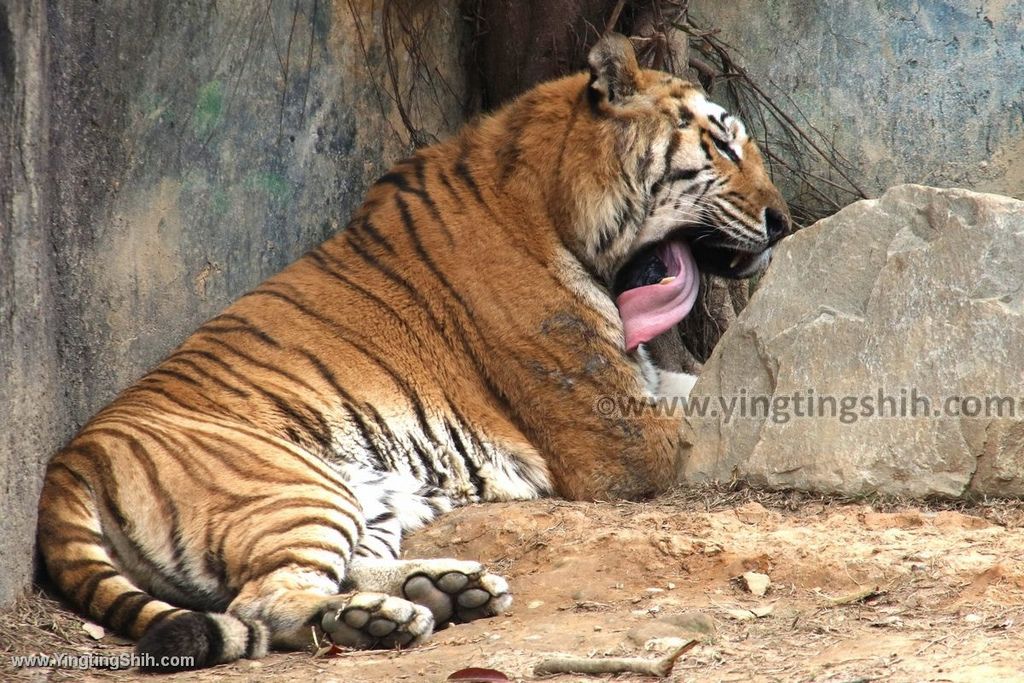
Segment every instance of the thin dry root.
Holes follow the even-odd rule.
[[[534,669],[534,675],[545,675],[565,673],[588,674],[606,674],[633,673],[664,678],[669,675],[677,659],[701,642],[697,640],[689,640],[683,645],[664,657],[658,659],[634,658],[592,658],[558,657],[548,659],[541,662]]]
[[[842,606],[860,603],[884,593],[880,586],[873,586],[840,596],[836,597],[825,596],[830,606]]]

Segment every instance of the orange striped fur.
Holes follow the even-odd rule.
[[[408,646],[422,641],[440,622],[489,616],[508,607],[507,585],[472,562],[397,560],[401,534],[462,503],[557,495],[575,499],[639,498],[656,493],[675,480],[679,425],[666,419],[604,417],[593,409],[601,395],[650,397],[652,367],[624,349],[622,326],[609,290],[616,273],[637,250],[692,222],[754,267],[765,262],[774,216],[786,210],[743,126],[707,102],[693,86],[660,72],[640,70],[625,39],[612,36],[591,52],[592,71],[542,85],[448,141],[419,151],[376,182],[347,228],[204,324],[164,361],[93,418],[49,464],[40,504],[39,545],[55,584],[91,618],[140,641],[142,655],[193,655],[192,667],[262,655],[270,647],[306,647],[314,629],[352,646]]]

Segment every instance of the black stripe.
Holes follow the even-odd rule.
[[[411,404],[423,430],[434,442],[438,441],[427,419],[424,407],[417,394],[408,383],[403,374],[398,372],[380,356],[371,352],[367,347],[353,339],[353,333],[351,329],[337,321],[328,318],[313,311],[303,304],[287,294],[264,288],[254,292],[247,296],[257,295],[270,296],[286,302],[315,319],[322,324],[342,334],[338,335],[341,340],[350,345],[381,367],[401,390],[406,398]],[[421,295],[416,294],[416,299],[426,305]]]
[[[281,414],[299,425],[317,446],[327,450],[331,444],[331,430],[324,415],[310,405],[293,396],[292,400],[299,404],[298,408],[294,407],[282,396],[265,388],[259,383],[254,381],[212,352],[199,350],[182,350],[175,354],[180,362],[185,362],[180,357],[186,355],[197,355],[216,365],[229,375],[249,385],[258,393],[269,399]],[[272,370],[292,381],[302,385],[314,394],[314,388],[287,372],[259,362],[236,350],[237,354],[267,370]],[[230,348],[226,343],[211,339],[221,345]],[[319,424],[314,425],[310,418]]]
[[[387,461],[392,464],[388,469],[393,470],[397,469],[396,463],[395,452],[400,441],[396,434],[391,430],[390,426],[373,404],[367,404],[363,407],[366,409],[369,418],[372,418],[378,430],[382,435],[379,445],[387,447]],[[446,404],[451,402],[445,397]],[[367,416],[363,416],[365,420]]]
[[[735,164],[739,165],[740,159],[732,148],[730,144],[715,137],[713,139],[713,143],[718,151],[724,156],[725,156]]]
[[[663,184],[668,184],[684,180],[692,180],[701,172],[709,168],[705,166],[693,169],[682,169],[674,170],[663,179]]]
[[[261,369],[280,375],[289,381],[300,386],[305,390],[313,394],[317,394],[317,389],[298,376],[286,370],[280,365],[276,365],[262,361],[247,353],[241,350],[232,344],[217,337],[206,335],[202,335],[206,340],[219,346],[231,353],[238,356],[247,362]],[[236,372],[241,377],[246,378],[246,376]]]
[[[406,191],[410,189],[410,186],[404,173],[397,171],[391,171],[378,178],[374,184],[377,185],[383,185],[388,184],[392,185],[401,191]],[[401,161],[398,165],[401,166]]]
[[[147,604],[155,600],[142,591],[126,591],[118,596],[107,608],[99,621],[109,626],[119,633],[127,635],[131,633],[130,628],[141,611]]]
[[[653,146],[649,145],[645,150],[638,163],[637,170],[637,176],[645,186],[646,185],[647,177],[654,159]]]
[[[198,408],[197,403],[186,403],[175,397],[165,389],[158,386],[151,386],[152,383],[165,383],[160,378],[165,376],[182,383],[195,386],[198,390],[194,392],[194,398],[204,401],[213,407],[215,413],[233,417],[242,417],[222,403],[212,398],[204,385],[195,379],[176,371],[163,368],[157,368],[128,389],[126,393],[133,391],[148,391],[159,394],[176,404],[180,408],[187,413],[195,415]]]
[[[728,202],[722,201],[715,201],[714,203],[716,207],[729,216],[740,222],[743,227],[753,230],[753,228],[746,222],[751,219],[738,207],[735,206]]]
[[[176,352],[170,356],[165,360],[165,364],[170,363],[180,364],[190,368],[201,376],[214,383],[230,393],[242,398],[248,398],[252,395],[243,389],[235,386],[227,382],[204,368],[197,363],[184,357],[187,355],[197,355],[201,357],[213,357],[210,353],[192,349],[184,349]],[[199,387],[205,389],[199,382],[193,382]]]
[[[465,208],[465,205],[461,196],[457,192],[449,179],[447,174],[442,169],[438,171],[438,177],[442,184],[456,203],[459,212],[463,212]]]
[[[185,384],[189,384],[201,389],[204,387],[199,381],[194,378],[174,370],[171,370],[164,367],[158,367],[149,373],[143,380],[144,381],[155,379],[156,377],[165,375]]]
[[[380,445],[370,432],[369,426],[364,418],[357,408],[357,401],[350,393],[343,389],[332,371],[314,354],[304,349],[295,349],[302,354],[342,400],[343,405],[355,424],[357,430],[365,442],[372,455],[382,467],[389,460],[380,449]]]
[[[184,548],[179,513],[170,496],[165,491],[162,495],[154,496],[161,504],[170,505],[170,512],[164,513],[171,523],[169,538],[173,550],[171,559],[175,567],[170,571],[162,562],[158,562],[143,550],[142,545],[129,534],[129,529],[124,523],[120,524],[125,540],[131,545],[134,559],[148,567],[147,573],[159,576],[173,587],[188,606],[207,608],[217,608],[223,605],[223,597],[197,585],[195,568],[184,561]],[[133,453],[147,471],[148,476],[150,472],[144,463],[150,461],[137,440],[109,427],[102,427],[98,430],[107,431],[111,437],[130,440]],[[135,423],[128,423],[129,427],[139,431],[157,442],[159,446],[169,452],[173,452],[158,435],[143,424]],[[153,487],[163,491],[157,480],[151,478],[150,483]],[[151,471],[155,477],[155,469]]]
[[[351,517],[349,512],[339,507],[337,502],[306,496],[295,496],[288,499],[287,504],[290,511],[295,511],[302,508],[308,508],[316,510],[323,510]],[[246,517],[253,518],[265,513],[269,507],[273,512],[281,509],[281,502],[277,499],[268,499],[264,496],[262,500],[251,506],[245,508]],[[355,501],[349,500],[346,502],[355,503]]]
[[[464,147],[464,151],[454,166],[454,170],[456,174],[470,190],[477,202],[482,205],[486,205],[479,187],[466,161],[467,153]]]
[[[58,530],[64,526],[66,518],[74,518],[77,514],[78,518],[95,519],[95,512],[86,502],[91,502],[88,492],[84,492],[77,488],[73,482],[65,481],[59,481],[52,477],[47,478],[47,487],[55,490],[60,494],[52,497],[62,500],[61,502],[75,509],[62,513],[55,520]]]
[[[247,620],[241,620],[247,630],[247,640],[243,658],[252,659],[259,640],[259,634],[258,630],[254,624]]]
[[[700,143],[700,147],[708,161],[712,161],[713,157],[711,153],[710,148],[708,144],[704,135],[701,135],[699,145]]]
[[[395,516],[393,512],[389,510],[387,510],[371,518],[366,520],[366,526],[371,527],[378,526],[384,523],[394,520]]]
[[[215,433],[203,433],[187,432],[181,434],[182,438],[193,443],[200,449],[218,458],[219,462],[232,471],[242,480],[260,485],[273,484],[286,486],[300,483],[294,473],[281,471],[271,458],[260,458],[254,451],[242,447],[239,442]],[[333,493],[347,497],[352,495],[344,486],[344,482],[325,468],[321,471],[319,461],[298,456],[281,445],[244,430],[238,426],[237,431],[252,439],[259,440],[272,446],[276,452],[292,456],[294,461],[303,463],[314,475],[314,482]],[[225,455],[225,448],[246,454],[252,458],[261,460],[270,467],[274,467],[279,476],[273,476],[265,472],[255,472],[250,468],[238,467],[231,458]],[[262,496],[255,495],[249,498],[256,501],[262,500]],[[205,438],[206,442],[199,440],[200,436]],[[220,448],[216,447],[211,441],[219,444]]]
[[[396,196],[395,200],[406,233],[412,241],[417,253],[431,272],[468,313],[468,308],[460,295],[440,270],[422,243],[417,233],[415,224],[409,211],[408,206],[400,196]]]
[[[260,459],[269,466],[277,466],[276,460],[280,457],[285,456],[295,463],[300,464],[314,475],[316,482],[328,488],[327,484],[331,484],[333,493],[354,501],[347,484],[334,469],[325,464],[323,460],[303,449],[286,442],[282,443],[261,430],[245,424],[240,423],[231,425],[233,431],[267,447],[271,453],[281,454],[271,458],[262,458],[253,450],[244,450],[251,457]],[[235,449],[241,448],[241,443],[217,433],[205,433],[208,439]],[[289,471],[286,478],[277,482],[282,484],[295,483],[295,474]],[[241,470],[243,474],[253,474],[247,470]],[[189,434],[183,434],[187,439]]]
[[[118,571],[112,569],[105,571],[96,573],[92,575],[78,588],[78,592],[83,596],[77,602],[82,606],[83,610],[92,614],[91,607],[92,601],[100,583],[105,580],[120,576]]]
[[[709,190],[716,182],[716,178],[712,178],[705,183],[694,201],[695,205],[702,200]]]
[[[458,454],[461,458],[472,483],[478,494],[482,495],[485,487],[485,483],[479,473],[479,465],[474,461],[460,435],[458,429],[447,420],[445,420],[445,426]],[[468,430],[471,434],[472,439],[472,430]]]
[[[75,542],[82,543],[89,543],[102,544],[103,536],[99,533],[82,525],[66,522],[61,522],[59,528],[46,530],[59,534],[61,542],[65,545]]]
[[[171,558],[175,571],[171,574],[179,574],[185,572],[184,561],[184,543],[182,538],[181,517],[173,497],[161,481],[158,470],[149,453],[135,437],[118,429],[107,426],[103,426],[92,429],[89,434],[106,434],[127,443],[134,460],[142,469],[151,490],[156,493],[152,497],[161,510],[163,518],[169,525],[169,541],[172,549]],[[153,561],[143,550],[143,544],[130,533],[132,526],[122,525],[121,529],[125,536],[133,541],[140,556]],[[159,572],[163,575],[168,572]]]
[[[111,569],[115,569],[109,561],[97,559],[86,558],[84,559],[52,560],[46,562],[47,568],[51,575],[55,575],[60,573],[71,572],[87,567],[99,565]]]
[[[673,132],[666,149],[664,158],[662,175],[658,182],[663,181],[666,176],[672,171],[673,167],[672,161],[681,141],[681,134],[678,132]]]
[[[208,615],[203,615],[203,619],[206,630],[206,637],[208,645],[207,661],[199,664],[211,664],[220,661],[223,656],[224,648],[224,636],[220,624]]]
[[[602,230],[596,249],[596,254],[602,254],[608,250],[613,245],[617,238],[621,236],[621,232],[616,232],[612,229],[606,229],[607,225]]]
[[[62,462],[52,462],[48,468],[51,473],[57,471],[65,471],[92,495],[93,489],[91,484],[83,475],[66,464]]]
[[[390,459],[386,458],[377,441],[372,435],[370,431],[369,426],[364,418],[356,408],[350,404],[345,404],[348,413],[371,456],[380,469],[385,469]],[[392,461],[390,464],[395,465]]]
[[[244,582],[252,581],[266,576],[289,565],[297,565],[304,569],[317,571],[326,576],[339,585],[342,584],[344,578],[335,566],[328,565],[320,561],[300,556],[290,550],[280,551],[269,556],[271,558],[278,554],[283,555],[274,562],[268,562],[269,558],[263,558],[259,564],[249,566],[242,577]]]
[[[377,295],[349,278],[339,271],[340,265],[333,256],[321,250],[308,253],[309,257],[319,269],[351,288],[355,290],[375,303],[377,307],[390,313],[401,326],[411,335],[415,336],[415,333],[404,316],[399,314],[392,306]]]
[[[486,345],[486,339],[475,322],[473,312],[456,289],[451,284],[436,265],[419,240],[415,228],[404,201],[399,196],[395,198],[405,230],[413,243],[418,253],[426,266],[447,290],[451,296],[462,308],[464,315],[462,319],[465,326],[472,326],[477,332],[478,338]],[[511,416],[515,415],[503,394],[491,379],[479,357],[479,352],[472,348],[466,341],[462,340],[468,355],[478,372],[480,378],[494,396],[504,407],[508,408],[507,414]],[[558,361],[554,353],[549,353],[548,357],[555,365],[558,371],[565,374],[565,369]],[[437,442],[436,436],[432,441]]]
[[[148,375],[127,391],[134,392],[147,392],[156,394],[180,408],[186,416],[195,417],[201,412],[207,412],[208,408],[201,408],[198,404],[184,402],[162,387],[148,385],[151,379]],[[217,402],[208,395],[197,392],[193,397],[205,403],[212,408],[209,412],[227,417],[238,419],[243,419],[237,412]]]
[[[379,245],[392,255],[396,254],[394,247],[390,243],[375,227],[368,216],[363,216],[360,220],[358,224],[361,231],[366,233],[375,243]],[[351,236],[354,224],[347,229],[345,233]]]
[[[406,291],[416,304],[419,310],[426,314],[434,329],[444,338],[450,340],[446,325],[440,321],[420,291],[414,287],[397,273],[374,259],[358,245],[350,242],[350,245],[359,257],[369,266],[377,270],[388,279]]]
[[[323,527],[335,531],[345,539],[353,549],[357,545],[356,541],[352,536],[350,530],[327,517],[322,515],[303,514],[302,516],[289,519],[275,525],[261,528],[260,536],[265,537],[276,535],[282,535],[299,528],[310,526]],[[338,514],[351,520],[351,515],[345,511],[338,509]]]
[[[79,452],[87,456],[90,462],[96,469],[96,474],[100,481],[98,492],[102,504],[120,529],[128,528],[126,518],[118,504],[118,483],[112,472],[110,465],[102,446],[88,442],[79,442],[67,450]],[[84,438],[91,435],[96,431],[94,427],[79,438]]]
[[[533,109],[532,102],[525,98],[518,102],[514,109],[508,115],[509,123],[505,131],[506,135],[505,141],[496,152],[495,156],[499,166],[499,183],[504,184],[518,164],[521,154],[520,143],[524,132],[531,122],[530,116]]]
[[[436,477],[432,476],[435,471],[433,460],[420,443],[413,436],[410,440],[412,445],[412,449],[416,456],[416,462],[419,466],[420,472],[416,473],[417,479],[431,483],[436,483]],[[416,468],[414,462],[410,459],[409,463],[415,471]]]
[[[146,628],[147,632],[169,617],[185,611],[177,608],[171,608],[163,611],[158,614],[148,623]]]
[[[214,472],[201,458],[193,457],[192,451],[185,442],[175,439],[171,434],[162,434],[150,427],[141,423],[132,423],[132,428],[136,429],[155,442],[168,453],[173,453],[177,459],[188,458],[187,468],[192,475],[192,481],[217,494],[220,498],[228,498],[231,505],[237,506],[247,501],[264,500],[266,495],[262,493],[242,494],[236,490],[240,487],[226,488],[218,484],[220,472]],[[250,470],[237,468],[233,463],[219,457],[216,462],[234,473],[232,480],[250,482],[255,485],[246,488],[256,489],[265,481],[251,478],[254,473]],[[211,451],[192,434],[181,434],[203,452],[216,457],[217,453]]]
[[[267,554],[271,556],[284,550],[306,547],[314,547],[336,553],[343,558],[355,550],[359,543],[349,530],[320,515],[315,519],[307,515],[299,517],[292,518],[277,526],[261,531],[258,535],[254,535],[249,542],[236,550],[239,556],[253,558],[255,546],[269,537],[277,535],[284,535],[293,530],[307,526],[316,526],[331,529],[339,533],[348,545],[346,549],[324,543],[322,547],[318,545],[313,541],[304,542],[296,540],[291,542],[286,538],[280,540],[284,545]],[[334,509],[337,513],[353,521],[352,515],[342,510]]]
[[[268,334],[259,328],[246,318],[235,314],[224,313],[218,316],[199,328],[199,330],[209,329],[219,331],[243,332],[252,336],[267,345],[276,348],[280,348],[281,344]],[[237,326],[225,328],[215,328],[210,326],[223,321],[233,321],[239,324]]]

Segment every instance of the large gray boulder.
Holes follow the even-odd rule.
[[[997,195],[905,185],[890,189],[881,199],[859,202],[783,241],[749,306],[721,339],[694,389],[695,400],[710,399],[705,416],[688,419],[692,444],[682,477],[688,482],[742,480],[753,485],[855,495],[874,493],[915,496],[1024,495],[1024,202]]]

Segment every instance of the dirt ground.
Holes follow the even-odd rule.
[[[278,654],[189,674],[170,675],[166,680],[313,681],[322,682],[441,681],[463,667],[488,667],[523,681],[653,680],[632,674],[597,677],[575,675],[534,677],[533,666],[550,655],[659,657],[661,652],[692,637],[702,641],[677,662],[668,681],[806,681],[848,683],[874,681],[1024,681],[1024,505],[995,501],[958,508],[839,502],[792,494],[759,494],[748,491],[707,490],[681,493],[647,504],[589,504],[554,501],[473,506],[451,513],[407,541],[408,556],[452,556],[483,561],[510,579],[516,599],[511,614],[442,630],[426,646],[404,652],[353,652],[321,659],[307,653]],[[97,641],[84,632],[82,620],[37,594],[0,618],[0,680],[127,680],[141,677],[135,671],[12,669],[9,654],[54,653],[126,653],[130,646],[109,634]],[[752,595],[740,575],[750,571],[766,574],[771,583],[763,597]]]

